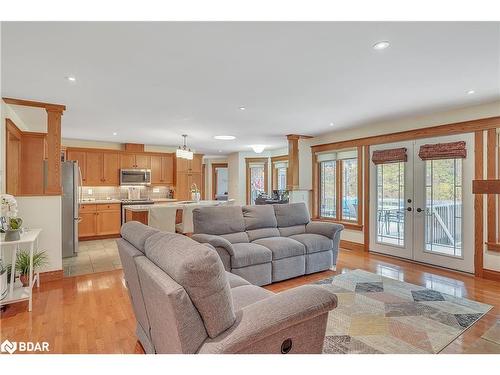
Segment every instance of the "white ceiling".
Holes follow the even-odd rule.
[[[22,23],[2,22],[2,96],[22,98],[65,104],[67,108],[63,118],[63,137],[107,141],[130,142],[165,145],[179,145],[183,133],[189,134],[189,145],[199,151],[209,153],[249,150],[250,144],[265,144],[269,148],[285,147],[285,134],[294,133],[318,135],[335,130],[358,126],[374,121],[471,105],[500,98],[500,72],[499,67],[500,23],[457,22],[424,23],[358,22],[289,23],[227,22],[86,23],[66,22]],[[391,47],[383,51],[375,51],[370,47],[379,40],[390,40]],[[237,141],[216,141],[212,137],[219,134],[236,135]],[[78,80],[73,84],[64,79],[72,74]],[[476,95],[465,95],[470,88],[476,90]]]

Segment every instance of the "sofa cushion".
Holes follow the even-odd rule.
[[[250,283],[241,277],[230,272],[226,271],[226,276],[227,276],[230,287],[230,288],[234,288],[245,285],[251,285]]]
[[[306,253],[312,253],[329,250],[333,249],[333,241],[330,239],[322,235],[307,233],[302,234],[294,235],[287,238],[293,239],[303,244],[306,249]]]
[[[273,207],[270,205],[250,205],[248,206],[243,206],[242,211],[245,223],[246,231],[257,229],[264,228],[277,228],[277,223]]]
[[[247,306],[254,303],[267,298],[274,295],[272,292],[260,287],[252,285],[247,285],[234,288],[231,290],[233,298],[233,304],[236,312]]]
[[[201,207],[193,210],[193,233],[199,233],[220,235],[225,234],[245,231],[245,224],[242,212],[241,207],[237,206],[217,206],[213,207]]]
[[[224,234],[220,235],[220,236],[227,240],[231,243],[247,243],[250,241],[246,232],[237,232],[235,233]]]
[[[300,202],[302,203],[280,204],[275,204],[273,205],[278,226],[279,227],[288,227],[298,225],[303,225],[309,223],[309,213],[305,204],[306,203]]]
[[[271,237],[279,237],[280,233],[278,229],[276,228],[261,228],[259,229],[249,230],[246,232],[250,241],[252,241],[256,240],[260,238]]]
[[[267,263],[272,262],[272,255],[271,250],[265,247],[258,244],[252,243],[238,243],[233,245],[235,255],[231,260],[232,264],[232,268],[237,268],[246,267],[252,265]]]
[[[279,228],[280,236],[288,237],[292,235],[306,233],[306,227],[303,223],[302,225],[296,225],[288,227],[283,227]]]
[[[121,236],[134,246],[137,249],[144,253],[145,249],[144,250],[145,243],[148,238],[154,234],[159,232],[158,230],[148,226],[136,221],[132,221],[123,224],[121,228]]]
[[[253,241],[252,243],[261,245],[271,250],[273,256],[273,260],[303,255],[305,254],[305,248],[303,244],[293,239],[286,237],[271,237],[267,238],[263,238]]]
[[[209,336],[213,338],[233,325],[236,319],[231,296],[230,286],[221,260],[215,251],[183,235],[160,232],[146,239],[145,250],[146,256],[154,263],[185,289],[191,300],[199,312]]]

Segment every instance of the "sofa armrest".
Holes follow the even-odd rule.
[[[252,345],[277,333],[324,314],[337,306],[337,296],[324,287],[313,285],[305,285],[279,293],[249,305],[237,312],[237,320],[233,326],[215,338],[206,340],[199,349],[199,353],[237,353]]]
[[[306,226],[306,233],[319,234],[334,240],[336,235],[341,232],[345,227],[341,224],[336,223],[311,221]]]
[[[203,234],[193,234],[191,238],[196,241],[200,243],[207,243],[211,245],[216,248],[221,248],[225,249],[230,256],[234,256],[234,250],[231,243],[223,237],[215,235]]]

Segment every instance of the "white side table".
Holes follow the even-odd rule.
[[[39,272],[34,277],[33,262],[33,255],[35,250],[38,250],[38,240],[41,229],[29,229],[20,234],[20,240],[16,241],[4,241],[4,234],[1,235],[0,240],[0,251],[6,249],[10,249],[12,253],[12,270],[9,291],[6,297],[2,300],[0,300],[0,306],[27,300],[29,300],[29,311],[32,311],[32,289],[36,281],[38,287],[39,285]],[[14,285],[15,277],[15,264],[17,256],[17,252],[20,250],[22,245],[29,245],[30,251],[29,287],[24,287],[18,283],[18,285]]]

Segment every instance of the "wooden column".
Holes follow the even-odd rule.
[[[299,188],[299,153],[298,142],[301,136],[292,134],[287,136],[288,144],[288,158],[287,181],[287,190],[294,190]]]
[[[61,162],[60,158],[61,144],[61,121],[62,111],[58,108],[46,107],[47,115],[47,169],[45,190],[45,194],[56,195],[61,194]]]

